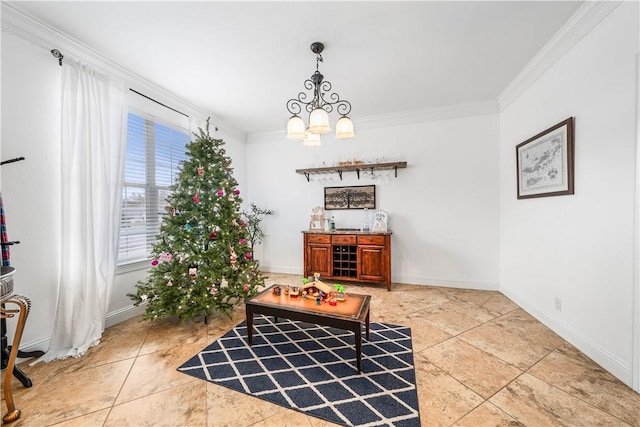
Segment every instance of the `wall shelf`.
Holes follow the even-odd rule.
[[[342,181],[343,172],[348,172],[355,171],[357,175],[358,179],[360,179],[360,171],[391,170],[395,170],[395,177],[397,177],[398,169],[407,167],[407,161],[402,162],[379,163],[336,166],[301,169],[297,169],[296,173],[304,175],[309,182],[310,180],[310,175],[315,174],[326,174],[337,173]]]

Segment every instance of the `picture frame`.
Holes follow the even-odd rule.
[[[367,185],[363,186],[324,187],[324,210],[330,210],[359,209],[375,209],[376,204],[375,189],[375,185]]]
[[[571,117],[545,130],[516,146],[517,184],[517,198],[522,199],[566,195],[574,195],[574,118]]]
[[[388,232],[388,214],[385,210],[380,210],[375,212],[373,225],[371,231],[374,232]]]

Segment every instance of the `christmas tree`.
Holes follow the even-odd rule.
[[[146,302],[145,319],[153,319],[174,316],[189,319],[202,315],[207,316],[216,311],[227,313],[237,304],[254,295],[260,286],[264,285],[264,278],[253,258],[252,249],[247,240],[247,230],[240,211],[242,201],[236,180],[232,177],[231,159],[225,155],[224,141],[209,136],[209,121],[204,132],[201,128],[194,140],[187,145],[187,156],[181,167],[175,184],[171,186],[171,193],[167,198],[168,206],[161,225],[160,234],[152,252],[153,266],[147,279],[137,283],[137,293],[128,295],[136,305]]]

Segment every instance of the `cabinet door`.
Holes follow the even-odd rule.
[[[380,281],[386,281],[386,276],[387,262],[386,258],[387,254],[384,246],[362,246],[358,246],[358,257],[359,261],[358,270],[358,278],[365,280]]]
[[[332,275],[331,266],[331,245],[309,243],[306,249],[307,251],[307,258],[306,275],[309,276],[317,272],[321,277],[329,277]]]

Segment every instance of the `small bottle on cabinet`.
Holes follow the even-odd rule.
[[[370,231],[371,218],[369,213],[368,208],[364,208],[364,213],[363,226],[362,230],[363,232],[367,232]]]

